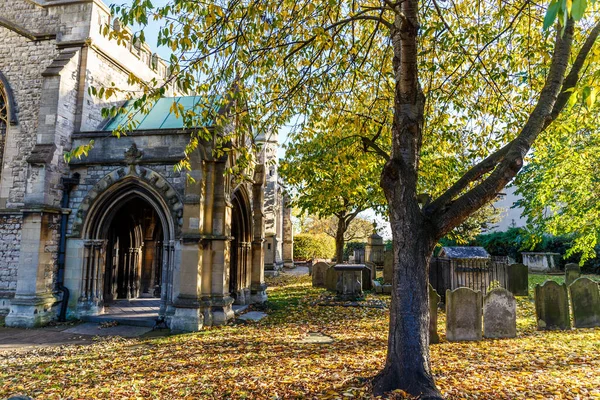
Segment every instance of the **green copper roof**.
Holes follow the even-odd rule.
[[[180,113],[178,118],[171,110],[172,106],[174,102],[183,105],[185,112],[193,109],[196,114],[200,115],[202,111],[201,104],[202,98],[194,96],[185,96],[181,97],[170,97],[158,99],[154,105],[146,115],[138,110],[133,109],[132,101],[128,101],[124,106],[127,112],[121,113],[109,121],[102,130],[107,131],[113,131],[118,127],[127,123],[130,115],[132,116],[132,121],[137,122],[135,130],[172,129],[180,129],[184,128],[184,121]],[[201,126],[208,126],[213,125],[213,119],[202,122]]]

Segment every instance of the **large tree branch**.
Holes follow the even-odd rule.
[[[487,173],[495,169],[498,164],[503,161],[510,148],[512,141],[473,167],[445,192],[427,207],[427,212],[432,214],[445,207],[471,183],[475,181]],[[579,80],[579,76],[587,58],[594,44],[600,35],[600,22],[598,22],[590,32],[579,52],[568,74],[564,80],[560,92],[549,116],[545,120],[542,131],[553,122],[564,108],[572,94],[572,90],[577,84]]]
[[[472,167],[457,181],[441,195],[427,206],[424,212],[430,214],[435,213],[438,209],[442,209],[448,204],[466,188],[473,182],[495,169],[498,163],[502,161],[510,149],[512,142],[509,143]]]
[[[507,151],[502,160],[487,178],[444,208],[435,210],[432,219],[437,228],[437,236],[442,237],[452,229],[460,224],[472,213],[497,196],[499,191],[514,178],[523,165],[523,158],[530,148],[533,142],[547,125],[556,104],[559,95],[562,91],[571,50],[574,30],[574,20],[569,19],[562,36],[558,28],[550,69],[537,103],[518,136],[511,142]]]
[[[551,112],[550,118],[546,120],[545,128],[555,120],[566,105],[570,97],[573,93],[570,89],[574,88],[578,83],[581,71],[589,54],[600,34],[600,22],[598,22],[591,31],[580,50],[569,72],[564,81],[561,92],[558,97]]]

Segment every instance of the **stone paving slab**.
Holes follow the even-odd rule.
[[[238,317],[240,319],[246,321],[259,321],[264,318],[267,317],[267,314],[262,312],[255,311],[251,311]]]
[[[323,334],[319,332],[310,332],[306,337],[296,343],[305,344],[330,344],[334,342],[334,339],[331,337]]]
[[[287,268],[282,271],[284,274],[291,275],[301,276],[302,275],[308,275],[309,273],[309,268],[304,266],[298,266],[292,269],[287,269]]]
[[[25,350],[31,349],[37,347],[58,346],[71,344],[75,345],[90,344],[94,343],[93,336],[84,336],[72,333],[63,332],[70,327],[61,327],[29,329],[13,328],[0,327],[0,352],[6,351]]]
[[[64,331],[66,333],[95,336],[119,336],[131,338],[140,336],[150,332],[153,328],[146,327],[122,325],[118,325],[104,328],[99,328],[98,323],[85,323],[75,326]]]

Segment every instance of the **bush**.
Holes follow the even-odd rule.
[[[362,242],[346,242],[344,248],[343,257],[345,261],[349,260],[349,257],[353,255],[355,250],[364,250],[366,245],[366,243]]]
[[[332,259],[335,255],[335,240],[331,237],[324,234],[299,234],[294,236],[294,260],[308,260],[317,258]]]
[[[508,256],[514,259],[518,262],[522,262],[521,252],[526,251],[560,253],[563,257],[566,252],[572,245],[572,238],[567,235],[558,236],[546,235],[532,248],[527,248],[526,241],[528,236],[528,232],[522,228],[510,228],[504,232],[496,232],[478,235],[474,242],[468,245],[480,246],[484,247],[492,256]],[[597,256],[596,258],[589,260],[582,267],[582,271],[588,273],[600,273],[600,260]],[[558,267],[563,268],[566,263],[579,263],[580,259],[580,254],[575,254],[565,259],[561,258]],[[600,255],[600,245],[596,247],[596,253]]]

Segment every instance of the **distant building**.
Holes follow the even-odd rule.
[[[515,187],[506,187],[503,191],[503,193],[499,195],[499,199],[494,203],[494,207],[502,209],[500,216],[501,220],[488,230],[494,232],[503,232],[513,227],[524,227],[527,221],[522,215],[523,211],[524,211],[522,207],[514,207],[515,202],[519,200],[520,196],[515,193],[516,189]]]

